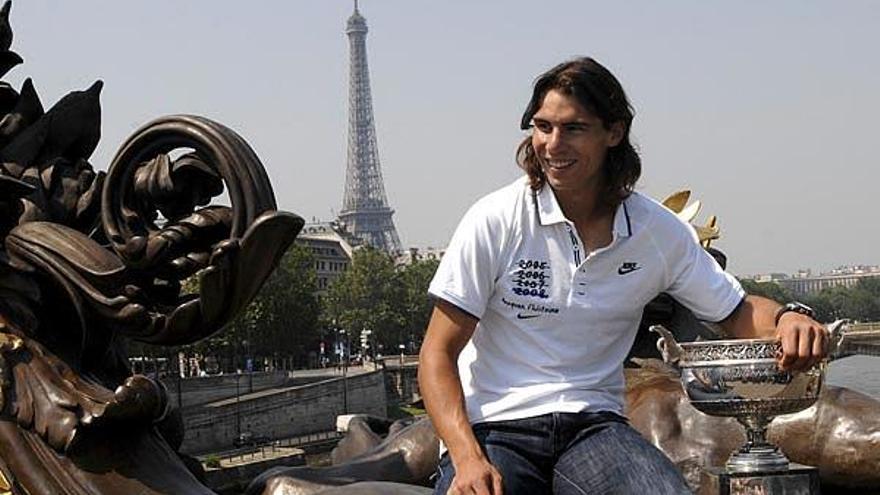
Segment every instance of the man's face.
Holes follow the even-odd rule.
[[[540,107],[533,117],[532,144],[538,160],[550,186],[557,191],[583,191],[596,190],[601,185],[602,177],[601,169],[608,149],[618,144],[622,138],[622,123],[614,123],[610,129],[606,129],[601,120],[581,106],[575,99],[556,90],[550,90],[545,95]]]

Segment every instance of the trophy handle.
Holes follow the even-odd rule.
[[[652,325],[649,331],[659,334],[656,345],[662,356],[665,363],[672,365],[677,365],[684,353],[683,349],[677,342],[671,332],[662,325]]]
[[[827,326],[830,338],[828,357],[829,361],[859,354],[859,355],[880,356],[880,326],[873,324],[855,324],[845,319],[835,321]]]

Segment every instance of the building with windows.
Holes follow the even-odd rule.
[[[427,260],[440,260],[445,253],[445,248],[432,248],[434,247],[421,248],[411,247],[395,258],[395,264],[399,266],[412,264],[414,261]]]
[[[323,296],[332,283],[349,267],[352,259],[353,246],[348,234],[334,222],[317,222],[306,224],[297,238],[295,242],[310,249],[315,261],[316,277],[316,293],[319,298]]]
[[[751,278],[757,282],[774,282],[788,290],[796,297],[817,293],[825,289],[840,287],[850,288],[855,286],[862,280],[870,278],[880,278],[880,266],[856,265],[854,266],[842,266],[828,272],[814,275],[810,269],[800,270],[795,275],[790,275],[779,273],[774,273],[755,276]]]

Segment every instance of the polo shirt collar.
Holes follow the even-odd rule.
[[[551,187],[545,184],[535,195],[537,211],[541,225],[549,225],[557,223],[570,222],[565,216],[559,204]],[[616,236],[628,237],[632,235],[632,225],[627,204],[630,198],[627,198],[618,206],[614,216],[613,229]]]

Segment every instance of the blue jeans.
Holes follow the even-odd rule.
[[[501,473],[505,494],[553,495],[614,494],[658,495],[691,493],[682,474],[662,452],[647,441],[620,416],[609,412],[593,413],[554,413],[517,420],[473,424],[474,434],[490,461]],[[447,452],[441,459],[434,495],[445,495],[455,474],[451,460]]]

